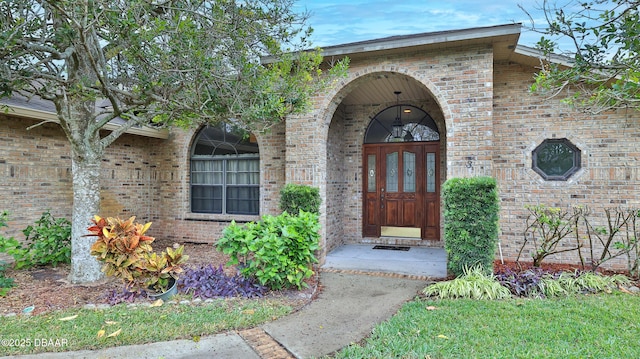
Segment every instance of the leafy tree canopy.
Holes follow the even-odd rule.
[[[231,0],[5,0],[0,5],[0,94],[6,96],[15,91],[53,101],[56,105],[61,122],[69,136],[72,131],[67,122],[73,117],[64,113],[69,101],[98,101],[95,116],[83,116],[92,123],[89,129],[95,131],[117,116],[130,120],[126,127],[152,121],[159,125],[188,125],[201,120],[215,121],[238,117],[251,128],[263,128],[291,113],[298,113],[308,109],[310,94],[326,83],[318,80],[320,59],[319,51],[293,53],[310,45],[307,41],[311,29],[304,27],[307,14],[296,14],[291,11],[292,0],[235,1]],[[264,67],[259,61],[263,55],[276,60]],[[344,71],[343,63],[333,71]],[[103,141],[109,144],[114,138]]]
[[[548,96],[560,96],[566,102],[586,111],[594,113],[621,108],[640,108],[640,18],[638,12],[640,1],[620,0],[607,1],[603,0],[579,1],[572,0],[561,6],[545,0],[542,6],[549,26],[542,31],[544,35],[536,46],[546,54],[546,61],[543,61],[541,70],[537,73],[532,90]],[[551,59],[553,54],[561,53],[571,59],[571,67]],[[550,40],[557,37],[570,41],[570,49],[559,50],[557,42]]]

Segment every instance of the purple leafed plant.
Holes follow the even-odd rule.
[[[136,299],[140,298],[144,298],[147,296],[143,293],[139,293],[135,291],[130,291],[125,288],[120,291],[115,289],[108,292],[105,297],[106,300],[109,305],[116,305],[122,303],[133,303]]]
[[[225,274],[222,265],[215,269],[212,265],[208,265],[198,268],[187,268],[182,274],[178,282],[178,287],[180,292],[204,299],[218,297],[243,297],[247,298],[262,297],[268,289],[258,283],[252,278],[246,278],[240,274],[229,276]]]
[[[516,271],[509,269],[500,272],[495,275],[496,279],[504,286],[510,290],[512,294],[522,297],[539,297],[543,296],[539,286],[540,282],[543,277],[553,277],[557,275],[552,272],[539,268],[532,268],[524,271]]]

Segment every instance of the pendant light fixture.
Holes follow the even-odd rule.
[[[401,108],[399,104],[399,95],[402,93],[399,91],[393,91],[396,96],[397,103],[396,107],[397,111],[396,117],[393,122],[392,127],[392,136],[396,139],[400,139],[402,136],[404,126],[401,119]]]

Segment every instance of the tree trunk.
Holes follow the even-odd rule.
[[[101,160],[100,156],[87,156],[87,151],[80,156],[72,155],[73,193],[72,234],[71,271],[68,279],[73,283],[84,283],[93,282],[102,278],[101,264],[95,257],[90,254],[90,248],[94,241],[95,237],[87,237],[87,229],[91,224],[92,217],[100,212],[100,168]]]

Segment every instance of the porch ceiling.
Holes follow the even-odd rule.
[[[432,97],[424,86],[416,81],[404,75],[393,73],[381,73],[373,76],[366,82],[356,88],[343,99],[342,104],[347,106],[352,105],[374,105],[392,102],[396,100],[394,91],[401,91],[399,98],[401,103],[402,101],[421,100]]]

